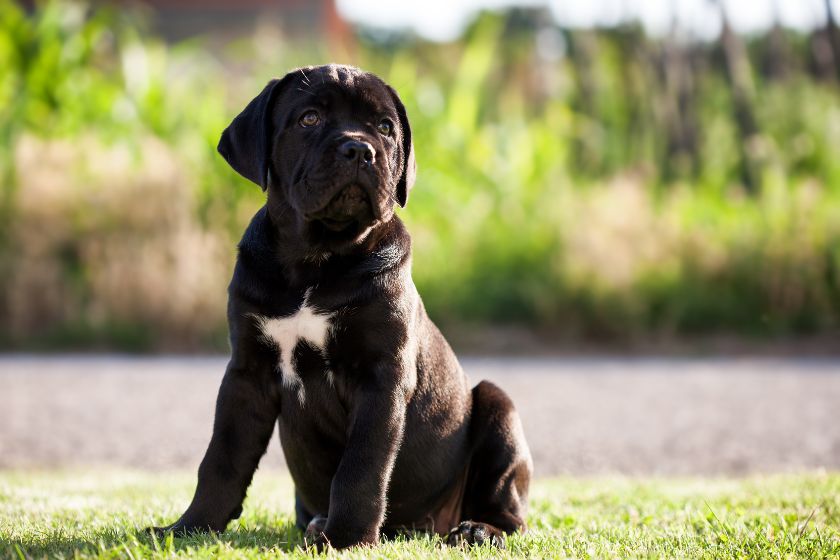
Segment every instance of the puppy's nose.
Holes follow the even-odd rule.
[[[339,150],[340,155],[352,161],[361,162],[368,164],[372,163],[375,156],[375,151],[370,143],[354,140],[349,140],[340,145]]]

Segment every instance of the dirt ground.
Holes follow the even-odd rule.
[[[735,474],[840,468],[840,359],[732,359],[466,358],[461,361],[473,382],[488,378],[508,391],[519,409],[534,459],[537,475],[568,474]],[[0,468],[40,468],[106,466],[152,469],[196,469],[210,437],[215,394],[225,366],[224,358],[41,357],[13,356],[0,358]],[[282,452],[275,436],[261,467],[283,468]]]

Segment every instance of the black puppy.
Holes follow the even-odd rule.
[[[332,65],[300,69],[268,84],[223,133],[218,150],[235,170],[267,191],[267,204],[256,213],[239,246],[239,255],[229,291],[228,316],[232,355],[218,395],[212,439],[198,472],[198,484],[192,503],[177,522],[157,531],[222,531],[239,513],[249,485],[277,421],[282,445],[295,486],[297,524],[319,546],[345,547],[378,542],[380,534],[419,528],[449,535],[448,542],[489,542],[503,546],[503,534],[523,529],[532,462],[517,413],[505,392],[486,381],[471,389],[449,345],[427,315],[411,278],[410,237],[394,211],[394,203],[405,205],[416,174],[411,132],[405,109],[395,91],[376,76],[351,67]]]

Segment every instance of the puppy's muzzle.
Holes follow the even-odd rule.
[[[345,187],[332,198],[329,203],[319,210],[305,214],[308,220],[316,220],[324,224],[327,229],[334,231],[342,231],[353,225],[366,225],[371,222],[373,216],[370,199],[365,190],[359,184],[351,184]]]

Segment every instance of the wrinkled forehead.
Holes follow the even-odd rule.
[[[296,83],[283,101],[297,107],[309,106],[330,109],[346,108],[353,111],[363,111],[392,116],[396,115],[396,109],[389,90],[381,80],[373,75],[354,68],[334,65],[311,68],[298,69]]]

